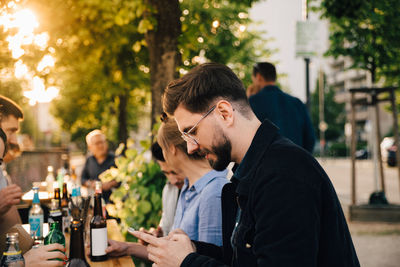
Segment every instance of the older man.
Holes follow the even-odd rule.
[[[88,157],[84,166],[81,177],[82,181],[82,184],[93,189],[96,183],[94,182],[99,180],[99,175],[115,165],[114,159],[115,157],[113,153],[109,152],[108,147],[107,141],[105,136],[101,130],[96,129],[90,132],[86,137],[86,141],[88,148],[92,155]],[[114,180],[111,181],[107,182],[102,185],[103,196],[106,202],[109,202],[109,198],[111,194],[111,188],[118,187],[119,183]]]

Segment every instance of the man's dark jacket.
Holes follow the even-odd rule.
[[[303,148],[311,153],[313,150],[315,142],[315,134],[307,108],[299,99],[288,94],[279,89],[278,86],[270,85],[265,87],[258,93],[249,98],[249,102],[258,119],[261,121],[268,119],[278,127],[281,134]]]
[[[335,267],[360,266],[357,257],[342,209],[334,189],[327,175],[315,159],[307,152],[279,134],[277,128],[266,119],[259,128],[244,158],[236,171],[232,182],[224,186],[222,193],[223,247],[219,247],[201,242],[195,242],[198,253],[191,253],[184,260],[181,266],[219,266],[223,265],[238,266],[281,266],[285,267],[296,266],[312,267],[317,266]],[[241,216],[233,235],[236,213],[238,203],[241,210]],[[231,241],[234,246],[232,250]]]

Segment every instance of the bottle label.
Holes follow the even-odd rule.
[[[105,251],[107,247],[107,228],[100,228],[98,229],[91,229],[91,252],[92,256],[100,256],[107,255]]]
[[[29,217],[30,233],[31,237],[36,238],[34,237],[39,238],[43,236],[43,215],[31,215]]]
[[[8,256],[18,255],[21,254],[21,250],[18,251],[6,252],[3,253],[3,255]]]

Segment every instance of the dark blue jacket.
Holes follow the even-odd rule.
[[[280,135],[277,129],[273,124],[266,120],[262,124],[258,130],[244,158],[236,171],[232,182],[225,185],[222,192],[223,247],[218,247],[214,245],[195,241],[197,253],[191,253],[184,260],[181,266],[228,266],[307,267],[360,267],[359,263],[341,206],[331,181],[317,161],[308,153]],[[239,206],[241,213],[238,220],[234,219]],[[237,228],[233,227],[237,221]]]
[[[277,86],[271,85],[265,87],[258,93],[249,98],[249,102],[256,116],[261,122],[268,118],[271,121],[280,129],[280,133],[296,144],[302,147],[311,153],[313,150],[315,142],[315,136],[309,114],[306,107],[299,99],[288,94],[280,90]]]

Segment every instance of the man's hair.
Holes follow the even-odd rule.
[[[171,115],[173,115],[178,106],[181,104],[189,111],[193,113],[202,113],[209,109],[215,100],[220,99],[224,99],[233,103],[238,104],[238,110],[242,113],[250,109],[244,87],[241,81],[230,68],[222,64],[214,63],[206,63],[198,66],[189,71],[187,74],[180,78],[171,82],[167,87],[163,96],[163,105],[164,111]]]
[[[151,149],[152,155],[156,160],[160,161],[165,162],[164,155],[163,157],[162,149],[158,142],[157,141],[155,142],[151,145]]]
[[[98,129],[96,129],[90,132],[86,135],[86,142],[88,146],[91,140],[94,136],[101,135],[105,137],[104,133],[100,130]]]
[[[180,150],[192,160],[204,160],[204,157],[196,153],[188,154],[186,141],[181,137],[181,133],[178,128],[178,126],[175,120],[171,118],[165,118],[160,127],[158,132],[157,139],[161,147],[165,149],[168,154],[168,149],[170,145],[174,145],[178,149]]]
[[[7,137],[5,133],[1,127],[0,130],[0,137],[3,141],[4,145],[4,151],[2,156],[4,157],[6,154],[8,149],[7,142]]]
[[[23,113],[21,107],[12,100],[4,96],[1,96],[0,94],[0,121],[4,118],[6,118],[11,115],[17,118],[18,119],[23,119]]]
[[[258,73],[266,80],[264,81],[272,82],[270,81],[275,82],[277,77],[276,70],[275,66],[272,64],[268,62],[258,62],[260,63],[256,63],[253,67],[253,76],[254,76]]]

